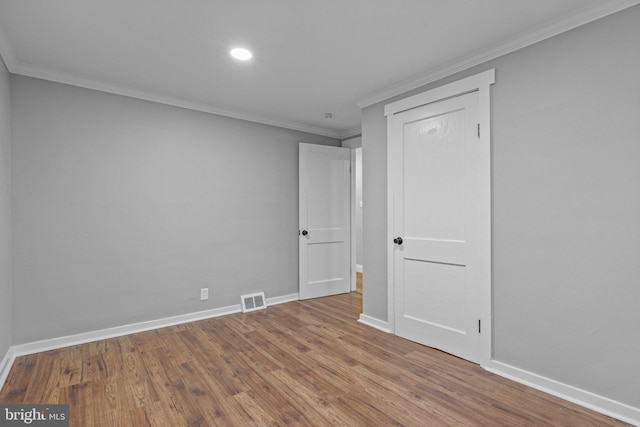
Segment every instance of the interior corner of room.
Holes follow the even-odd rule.
[[[361,105],[361,135],[341,138],[249,121],[13,73],[0,60],[0,387],[17,355],[58,346],[71,336],[90,338],[152,328],[159,319],[177,322],[240,311],[240,296],[264,290],[267,305],[297,300],[300,293],[299,144],[350,149],[348,163],[359,173],[349,175],[349,290],[362,292],[361,322],[394,333],[393,278],[393,211],[390,203],[389,134],[385,106],[494,69],[490,109],[489,199],[490,261],[485,277],[489,277],[488,323],[492,342],[484,369],[640,426],[640,119],[640,4],[449,74],[388,97]],[[207,288],[207,299],[200,299],[200,289]]]

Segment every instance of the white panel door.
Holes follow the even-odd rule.
[[[299,152],[299,260],[299,272],[300,276],[299,291],[301,299],[313,298],[342,293],[350,292],[351,249],[350,244],[351,231],[350,224],[350,149],[300,143]]]
[[[478,93],[474,92],[395,114],[390,121],[390,169],[393,200],[392,204],[394,248],[395,328],[396,334],[472,361],[478,362],[479,325],[478,302],[481,217],[479,178],[481,153],[478,132]]]

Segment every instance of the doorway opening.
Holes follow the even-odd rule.
[[[362,139],[360,135],[352,138],[342,141],[342,146],[351,150],[351,211],[352,233],[352,248],[351,252],[352,262],[352,283],[351,290],[362,294],[363,284],[363,211],[364,207],[363,202],[362,158]]]

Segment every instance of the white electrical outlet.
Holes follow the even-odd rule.
[[[208,300],[209,294],[209,289],[207,288],[201,288],[200,299],[201,301]]]

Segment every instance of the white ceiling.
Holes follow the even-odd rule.
[[[637,0],[173,0],[0,0],[0,52],[11,72],[177,105],[344,139],[359,133],[361,106],[367,105],[625,8],[637,4]],[[255,59],[245,64],[231,59],[227,51],[236,45],[253,49]],[[333,113],[333,119],[324,119],[327,112]]]

